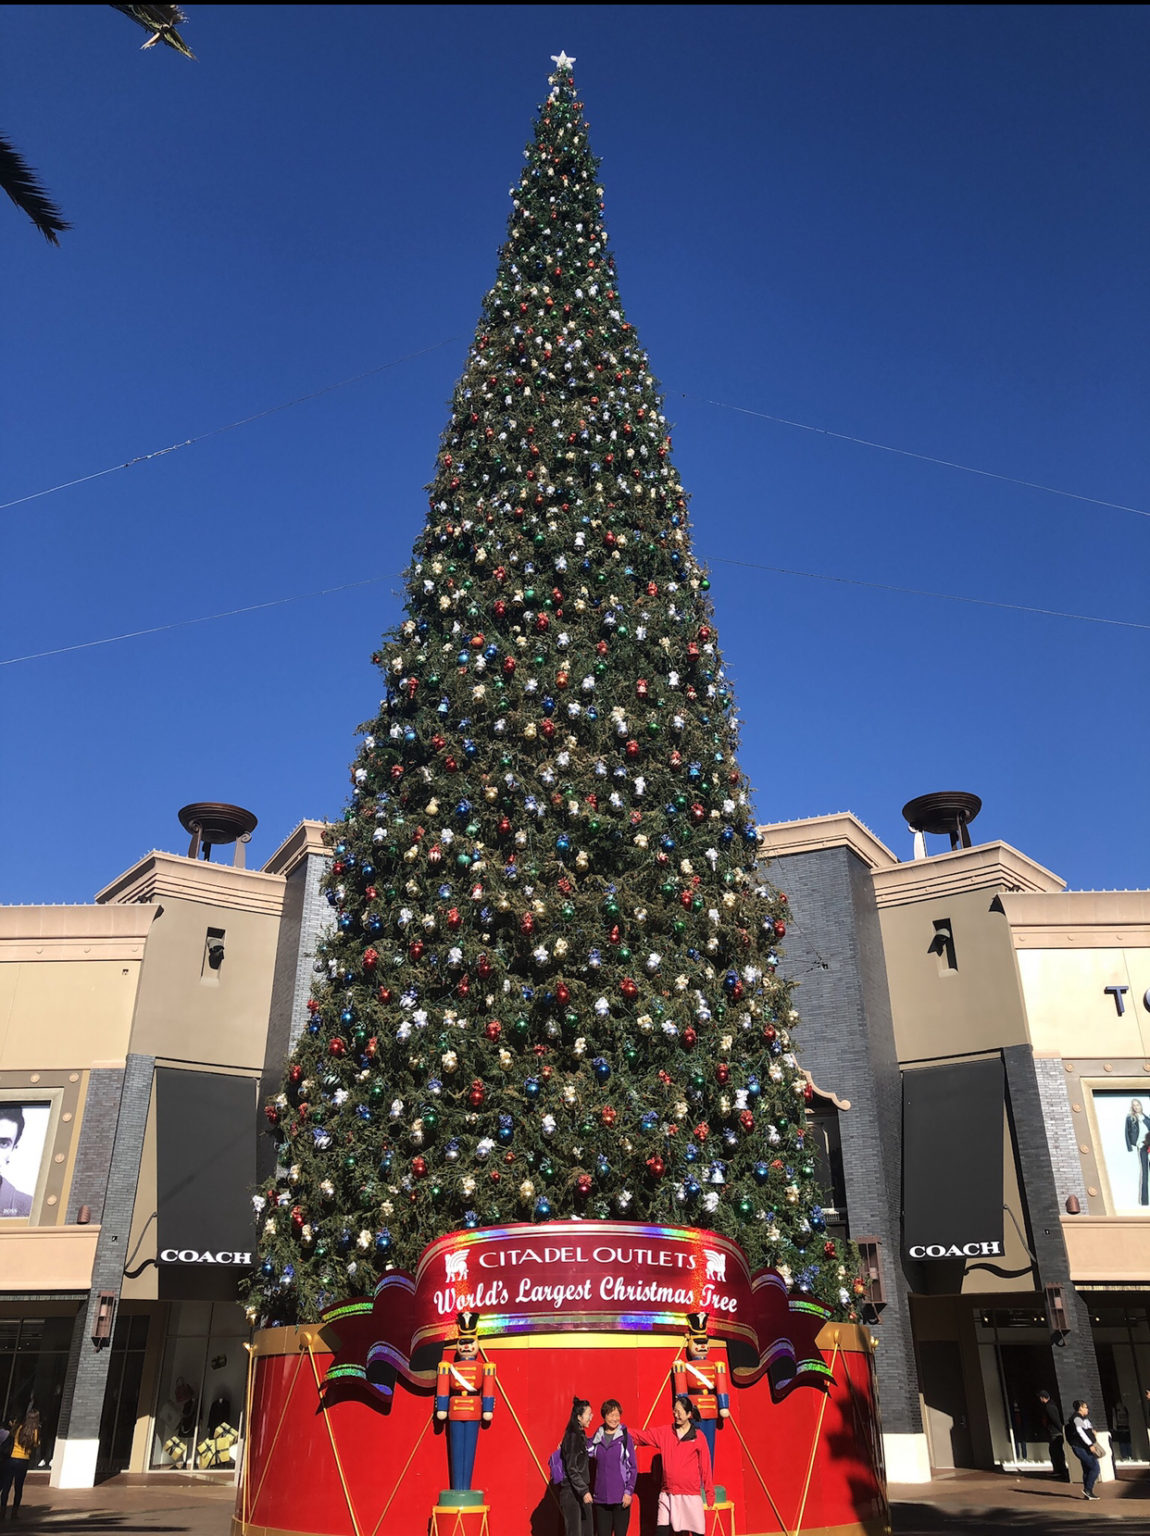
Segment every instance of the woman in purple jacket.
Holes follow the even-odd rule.
[[[603,1422],[596,1433],[589,1448],[593,1470],[593,1505],[597,1536],[627,1536],[631,1505],[637,1477],[637,1468],[633,1442],[628,1431],[621,1421],[621,1406],[616,1399],[607,1399],[600,1408]]]

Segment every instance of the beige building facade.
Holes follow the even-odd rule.
[[[852,816],[830,816],[761,829],[775,881],[794,881],[794,925],[788,937],[788,963],[828,951],[844,919],[832,892],[837,858],[868,891],[876,944],[855,946],[856,961],[880,975],[902,1105],[887,1093],[887,1136],[900,1142],[885,1234],[886,1304],[879,1338],[907,1324],[913,1351],[913,1380],[909,1369],[883,1386],[884,1420],[901,1399],[905,1434],[894,1438],[892,1477],[960,1466],[1017,1468],[1045,1463],[1050,1445],[1042,1424],[1037,1393],[1045,1388],[1068,1415],[1075,1396],[1089,1400],[1094,1423],[1117,1461],[1150,1462],[1150,892],[1078,892],[1018,849],[994,842],[900,860]],[[914,1241],[913,1211],[933,1201],[944,1231],[948,1201],[962,1209],[1002,1210],[992,1243],[963,1244],[962,1235],[985,1237],[982,1229],[933,1242]],[[796,975],[800,1014],[820,1016],[820,996],[834,983],[813,966]],[[816,1071],[825,1070],[852,1099],[851,1066],[816,1063],[836,1026],[826,1009],[826,1038],[815,1037]],[[946,1102],[947,1084],[961,1096],[985,1067],[993,1103]],[[1002,1158],[991,1175],[979,1144],[1001,1137]],[[920,1101],[936,1105],[937,1133],[915,1120]]]
[[[0,1414],[11,1420],[34,1402],[42,1415],[44,1464],[56,1486],[83,1487],[116,1472],[180,1468],[230,1474],[242,1432],[248,1327],[236,1290],[255,1246],[251,1199],[260,1173],[258,1131],[265,1081],[277,1077],[292,1036],[302,1023],[321,908],[319,879],[326,858],[320,823],[304,822],[261,871],[153,851],[99,893],[92,906],[0,907]]]

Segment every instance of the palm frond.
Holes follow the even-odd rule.
[[[160,41],[192,60],[196,57],[175,29],[188,18],[177,5],[148,5],[116,4],[111,7],[129,17],[152,34],[142,46],[145,50]]]
[[[71,228],[40,182],[36,173],[6,137],[0,136],[0,187],[18,208],[26,214],[49,242],[58,246],[58,234]]]

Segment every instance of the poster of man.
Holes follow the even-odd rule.
[[[48,1130],[51,1106],[47,1103],[0,1096],[0,1220],[31,1217]]]
[[[1150,1083],[1140,1090],[1115,1090],[1095,1091],[1093,1099],[1100,1146],[1109,1184],[1113,1210],[1150,1214]]]

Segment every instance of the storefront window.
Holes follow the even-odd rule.
[[[1148,1435],[1146,1390],[1150,1388],[1150,1298],[1099,1296],[1087,1294],[1102,1390],[1104,1415],[1098,1415],[1093,1422],[1110,1430],[1114,1457],[1121,1462],[1146,1463],[1150,1458],[1150,1439]]]
[[[976,1330],[994,1460],[1008,1470],[1042,1464],[1049,1467],[1049,1448],[1037,1394],[1042,1390],[1056,1393],[1049,1330],[1043,1310],[1031,1305],[980,1310],[976,1317]]]
[[[0,1318],[0,1417],[5,1424],[22,1417],[31,1404],[41,1413],[41,1465],[50,1465],[57,1429],[65,1374],[74,1321],[73,1315],[50,1317]]]
[[[249,1327],[238,1304],[191,1301],[172,1305],[154,1420],[150,1467],[214,1472],[233,1471],[243,1422]]]

